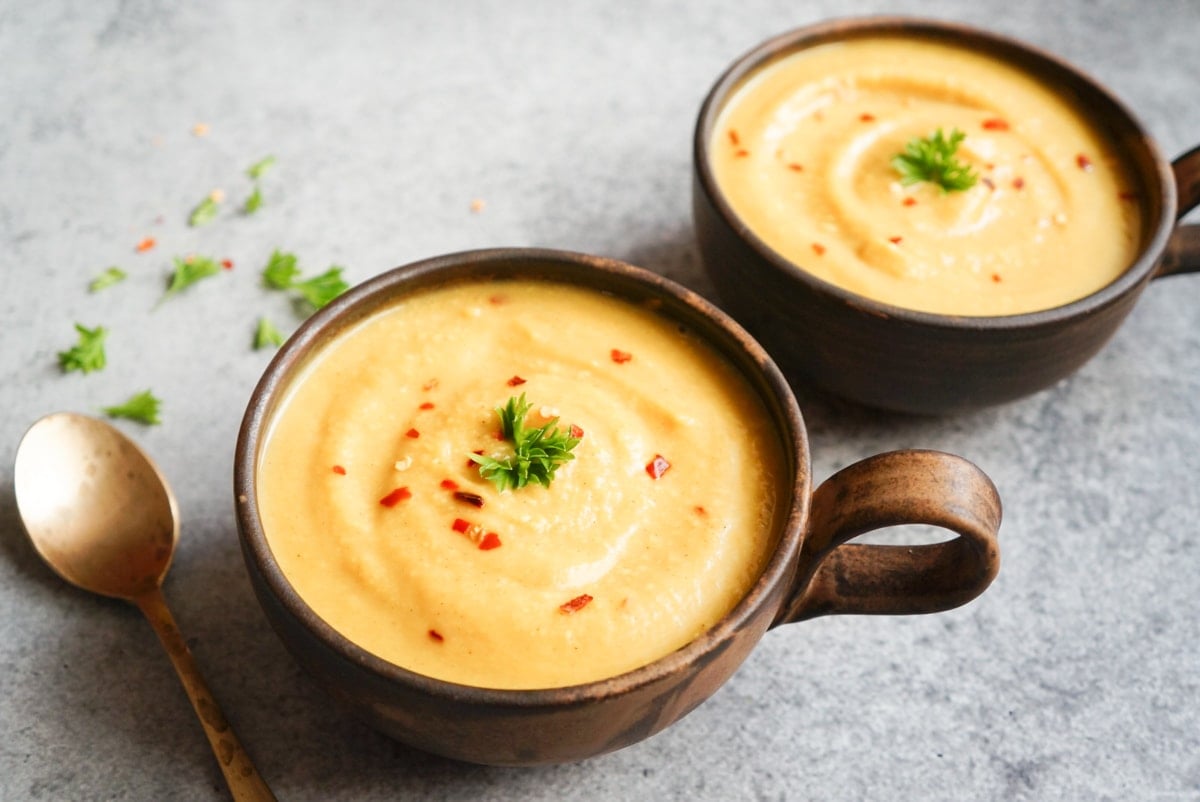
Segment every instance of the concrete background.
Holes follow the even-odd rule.
[[[1015,404],[949,419],[916,419],[867,411],[796,386],[811,431],[816,479],[869,454],[905,446],[941,448],[971,458],[992,475],[1005,499],[1004,566],[991,591],[964,609],[929,617],[824,619],[771,632],[732,682],[675,728],[635,747],[577,765],[515,771],[462,765],[406,749],[344,715],[301,674],[272,633],[251,594],[237,547],[231,493],[232,448],[248,395],[271,353],[249,348],[256,317],[266,314],[287,331],[298,323],[284,299],[259,287],[259,270],[274,247],[296,251],[307,273],[340,263],[353,281],[418,258],[477,246],[542,245],[597,253],[636,262],[711,295],[693,244],[690,219],[690,136],[702,95],[729,61],[770,34],[833,16],[893,11],[967,21],[1048,47],[1098,77],[1131,105],[1170,156],[1200,142],[1200,94],[1196,82],[1200,3],[1117,0],[938,2],[444,2],[0,2],[0,733],[0,799],[203,800],[226,796],[218,770],[163,652],[134,608],[69,589],[40,563],[23,537],[11,493],[13,455],[22,433],[38,416],[61,408],[92,412],[149,386],[165,401],[161,427],[123,425],[156,459],[174,484],[182,512],[182,541],[165,592],[214,691],[278,797],[289,800],[1200,799],[1200,277],[1176,277],[1153,284],[1112,344],[1069,381]],[[235,206],[251,188],[242,170],[269,153],[279,162],[263,181],[264,209],[249,219],[227,211],[207,228],[188,228],[187,213],[211,188],[223,188]],[[234,269],[155,309],[172,256],[195,251],[233,260]],[[54,355],[74,342],[73,322],[109,327],[109,368],[93,375],[61,375]],[[92,296],[87,281],[113,263],[131,273],[124,285]],[[137,255],[133,246],[148,235],[159,247]]]

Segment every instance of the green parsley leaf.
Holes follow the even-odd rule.
[[[978,176],[970,165],[954,158],[955,152],[967,135],[955,128],[947,139],[940,127],[929,137],[912,139],[906,145],[904,152],[892,157],[891,166],[901,175],[901,184],[909,185],[925,181],[938,185],[943,193],[968,189],[976,183]]]
[[[243,204],[243,214],[250,215],[258,211],[262,204],[262,195],[259,186],[255,185],[253,191]]]
[[[201,280],[215,275],[220,272],[220,264],[211,258],[193,255],[185,258],[177,257],[173,258],[174,268],[169,285],[164,295],[162,301],[175,295]]]
[[[127,274],[122,270],[114,265],[105,270],[90,282],[89,287],[89,291],[94,293],[112,286],[123,281],[127,278]]]
[[[156,425],[161,423],[159,416],[161,402],[149,389],[135,394],[122,404],[103,408],[103,412],[110,417],[129,419],[148,425]]]
[[[502,435],[512,444],[512,454],[500,457],[471,454],[470,459],[478,465],[480,476],[492,482],[498,491],[517,490],[533,482],[548,488],[559,466],[574,458],[573,450],[582,438],[574,436],[570,427],[564,431],[557,427],[558,418],[553,418],[540,427],[530,428],[525,427],[525,418],[532,405],[522,392],[521,397],[511,397],[505,405],[494,409],[500,419]]]
[[[342,279],[343,267],[332,266],[324,273],[302,281],[293,281],[291,288],[299,292],[304,299],[315,309],[320,309],[347,290],[350,286]]]
[[[101,326],[90,329],[76,322],[75,327],[78,334],[78,343],[71,348],[57,354],[60,367],[64,372],[79,371],[85,374],[103,369],[106,364],[106,355],[104,346],[107,330]]]
[[[219,210],[219,204],[211,194],[203,200],[194,208],[189,217],[189,226],[196,227],[206,225],[214,220]]]
[[[284,337],[274,325],[264,317],[260,317],[257,324],[253,346],[256,351],[266,347],[278,347],[283,343]]]
[[[265,285],[274,289],[284,290],[289,289],[300,272],[297,266],[297,259],[294,254],[281,252],[277,248],[272,254],[263,272],[263,280]]]
[[[251,179],[256,180],[260,179],[268,170],[274,166],[276,160],[274,156],[267,156],[249,167],[246,172]]]

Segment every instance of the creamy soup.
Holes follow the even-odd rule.
[[[910,309],[969,316],[1006,315],[1050,308],[1081,298],[1107,285],[1134,261],[1139,242],[1140,220],[1133,176],[1108,139],[1070,100],[1070,95],[986,54],[925,39],[881,36],[815,46],[783,58],[754,74],[726,105],[714,132],[711,150],[717,183],[739,218],[772,249],[823,280],[874,299]],[[892,160],[913,140],[930,138],[940,130],[946,140],[956,130],[964,135],[953,157],[975,172],[976,182],[968,189],[950,192],[927,180],[906,186]]]
[[[778,538],[779,520],[786,512],[786,471],[778,435],[760,400],[737,370],[678,324],[648,310],[593,291],[551,282],[473,282],[419,293],[365,319],[322,349],[291,389],[271,421],[258,469],[258,504],[270,549],[298,594],[331,626],[372,653],[423,675],[477,686],[512,689],[557,687],[605,678],[646,664],[690,642],[730,611],[759,575]],[[522,392],[532,407],[525,422],[578,436],[578,443],[547,488],[534,483],[502,492],[482,476],[472,454],[501,459],[512,453],[494,410]]]

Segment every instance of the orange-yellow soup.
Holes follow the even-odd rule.
[[[900,307],[953,315],[986,316],[1016,314],[1055,307],[1086,296],[1108,284],[1135,260],[1141,224],[1131,174],[1104,133],[1070,99],[1068,93],[982,52],[920,38],[880,36],[819,45],[776,61],[751,77],[732,97],[716,125],[711,149],[717,182],[735,212],[767,245],[804,270],[845,289]],[[955,128],[966,135],[955,156],[976,170],[979,180],[969,190],[945,192],[928,182],[905,186],[891,161],[914,138],[928,137],[940,128],[947,137]]]
[[[759,574],[776,543],[787,481],[778,435],[760,400],[737,371],[694,336],[653,312],[593,291],[550,282],[471,283],[422,292],[369,317],[324,348],[295,384],[271,422],[258,470],[258,500],[269,545],[290,583],[320,617],[365,649],[408,669],[445,680],[492,688],[554,688],[609,677],[648,663],[690,642],[732,609]],[[552,416],[583,431],[574,459],[561,465],[552,484],[499,492],[467,461],[474,451],[503,455],[494,408],[523,391],[534,405],[528,423],[539,425]],[[670,465],[657,479],[646,468],[658,455]],[[455,492],[478,495],[479,507]]]

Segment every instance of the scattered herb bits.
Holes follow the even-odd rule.
[[[268,171],[275,165],[276,160],[273,155],[269,155],[251,165],[246,171],[247,176],[253,180],[257,181]]]
[[[260,188],[256,185],[251,193],[247,198],[243,205],[243,213],[247,215],[252,215],[258,211],[262,204],[262,196]]]
[[[224,195],[218,191],[214,191],[202,200],[192,211],[188,220],[189,226],[198,227],[206,225],[212,222],[218,214],[220,203]]]
[[[293,291],[313,310],[322,308],[350,287],[342,276],[344,268],[337,266],[333,266],[323,273],[307,279],[301,279],[296,256],[275,249],[263,271],[263,281],[266,286],[273,289]]]
[[[115,285],[123,281],[127,278],[127,274],[121,268],[114,266],[110,266],[94,278],[89,284],[89,291],[95,293]]]
[[[65,372],[79,371],[85,374],[103,369],[106,364],[105,341],[108,331],[101,326],[90,329],[76,322],[75,329],[78,334],[78,341],[76,345],[57,354],[60,367]]]
[[[254,350],[259,350],[270,347],[278,347],[283,344],[284,338],[281,332],[265,317],[260,317],[257,324],[253,344]]]
[[[164,300],[180,293],[201,280],[214,276],[221,271],[221,264],[209,257],[191,255],[186,257],[175,257],[173,261],[173,270],[167,290],[163,297]]]
[[[132,420],[147,425],[157,425],[161,423],[159,415],[161,402],[149,389],[135,394],[122,404],[103,408],[103,413],[112,418],[119,418]]]

